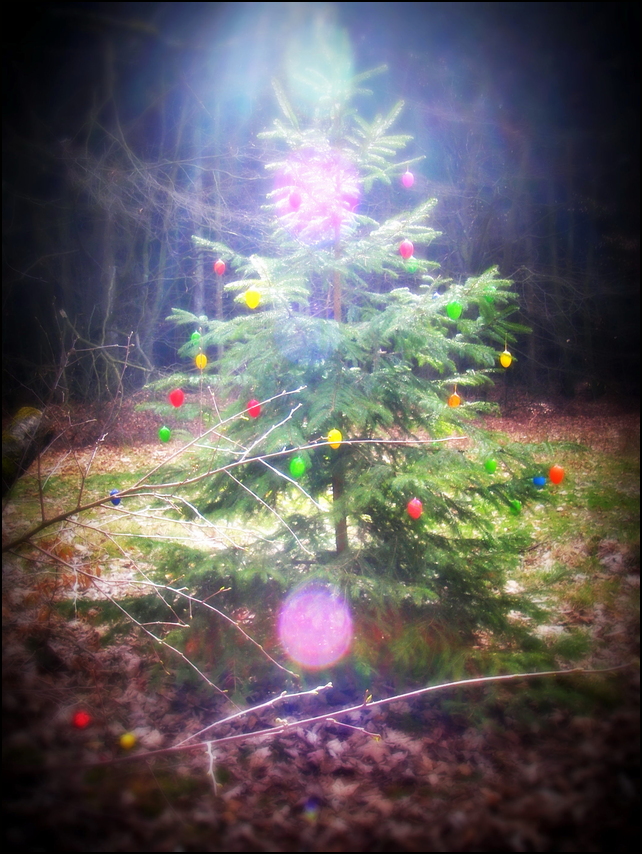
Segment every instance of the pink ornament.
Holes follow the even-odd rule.
[[[407,507],[407,511],[411,518],[416,520],[422,515],[423,511],[423,506],[421,500],[414,498],[408,502]]]
[[[225,273],[226,267],[225,263],[220,259],[218,259],[213,266],[214,271],[217,275],[221,276]]]
[[[413,186],[414,182],[414,176],[411,172],[407,170],[402,177],[402,183],[405,188],[409,188]]]
[[[399,252],[404,259],[404,260],[408,260],[412,256],[414,252],[414,247],[411,241],[405,240],[399,245]]]
[[[250,417],[254,418],[258,418],[261,411],[261,407],[259,401],[255,399],[251,399],[247,405],[247,410]]]
[[[289,199],[289,203],[291,208],[296,211],[300,208],[302,200],[300,193],[296,190],[290,194]]]
[[[180,407],[184,403],[185,397],[184,392],[180,389],[176,389],[169,393],[168,398],[170,403],[176,408]]]

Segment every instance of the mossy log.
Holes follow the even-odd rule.
[[[38,444],[37,439],[43,413],[34,407],[22,407],[15,415],[9,425],[2,433],[2,496],[6,494],[20,476],[29,466],[38,451]]]

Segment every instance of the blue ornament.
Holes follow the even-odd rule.
[[[536,488],[540,489],[543,488],[546,482],[546,478],[543,476],[536,476],[534,477],[533,477],[532,481]]]
[[[117,496],[120,490],[114,489],[110,491],[110,496],[112,496],[111,501],[111,503],[115,506],[119,505],[122,499],[114,497]]]

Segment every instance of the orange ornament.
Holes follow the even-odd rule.
[[[564,469],[560,466],[556,464],[551,467],[549,471],[549,478],[552,483],[558,485],[563,481],[565,474]]]
[[[461,403],[461,397],[455,392],[449,397],[447,402],[449,407],[454,408],[458,407]]]

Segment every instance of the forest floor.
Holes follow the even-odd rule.
[[[591,703],[534,705],[529,716],[514,703],[515,692],[527,690],[526,682],[496,690],[492,707],[484,705],[484,688],[467,689],[466,702],[481,709],[478,715],[451,714],[432,699],[405,700],[352,714],[344,721],[297,726],[296,720],[352,705],[354,698],[326,690],[286,708],[291,725],[278,735],[219,746],[212,757],[203,748],[145,758],[149,752],[176,745],[224,715],[216,698],[209,703],[167,681],[154,683],[149,672],[158,670],[159,654],[136,628],[110,639],[87,612],[70,621],[57,607],[57,591],[24,561],[8,554],[4,570],[3,638],[4,840],[8,851],[374,851],[633,851],[639,849],[639,552],[634,542],[615,533],[592,538],[596,589],[610,595],[571,599],[560,618],[565,625],[583,626],[593,642],[584,659],[569,666],[593,669],[626,665],[607,674],[552,677],[575,686]],[[576,443],[601,456],[603,465],[616,458],[632,469],[639,464],[639,415],[610,401],[540,402],[515,397],[500,417],[488,419],[489,426],[522,441]],[[163,457],[156,438],[157,420],[128,406],[122,408],[97,462],[105,471],[138,470]],[[91,456],[101,414],[76,412],[75,456],[51,450],[58,472]],[[217,738],[274,725],[277,707],[219,727]],[[558,545],[557,559],[572,563],[583,548],[582,537]],[[3,510],[8,535],[20,527],[20,502],[10,500]],[[135,734],[136,744],[127,750],[119,740],[125,731]],[[69,563],[73,552],[60,547],[57,555]],[[87,711],[87,720],[72,717],[80,709]],[[598,528],[584,531],[587,543]]]

